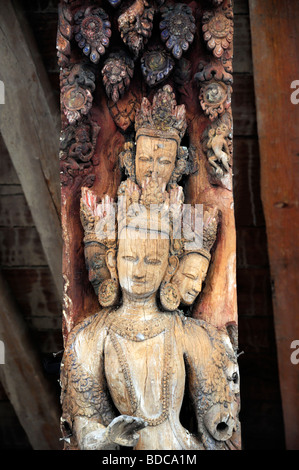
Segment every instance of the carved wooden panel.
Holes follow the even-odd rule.
[[[237,360],[236,253],[232,177],[233,144],[231,111],[233,39],[233,13],[231,0],[173,2],[137,0],[64,1],[60,4],[57,44],[60,75],[62,124],[60,154],[63,234],[64,242],[63,265],[64,290],[63,327],[65,346],[62,374],[63,433],[68,447],[84,449],[114,449],[124,445],[140,449],[240,449],[239,400],[239,382]],[[177,417],[185,406],[187,421],[183,426]],[[153,209],[157,226],[147,225]],[[135,239],[136,232],[147,236]],[[197,422],[193,429],[189,422]]]

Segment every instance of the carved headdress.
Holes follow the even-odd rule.
[[[115,205],[113,199],[106,195],[100,203],[97,203],[97,199],[95,194],[87,188],[83,186],[81,194],[80,218],[84,231],[84,244],[93,243],[99,243],[108,249],[116,247],[116,231],[115,222],[116,218],[115,213]]]
[[[118,214],[118,237],[121,238],[125,235],[122,234],[123,229],[134,229],[145,238],[154,238],[153,232],[156,232],[156,238],[168,238],[172,241],[173,219],[174,216],[171,210],[171,206],[175,206],[177,210],[181,210],[183,201],[183,191],[181,187],[177,187],[166,192],[165,186],[158,179],[152,178],[148,178],[143,183],[141,189],[137,184],[129,179],[123,187],[123,192],[119,195]]]
[[[147,135],[151,136],[172,138],[177,141],[179,147],[180,142],[186,131],[187,126],[185,105],[180,105],[178,106],[171,85],[166,85],[155,94],[152,105],[146,97],[144,97],[141,103],[141,107],[136,114],[135,120],[136,141],[140,135]]]
[[[209,261],[211,258],[211,251],[216,240],[220,216],[220,211],[216,208],[208,208],[201,214],[196,212],[196,207],[187,205],[184,208],[182,216],[182,236],[181,240],[178,240],[176,244],[176,254],[180,257],[190,253],[197,253],[201,255]]]

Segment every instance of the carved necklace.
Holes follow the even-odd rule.
[[[126,388],[129,396],[131,407],[131,412],[132,416],[140,417],[146,421],[149,426],[156,426],[164,422],[169,416],[170,399],[169,392],[169,382],[171,371],[171,351],[172,349],[171,318],[169,318],[167,327],[164,320],[159,321],[159,331],[158,328],[158,324],[156,324],[155,332],[143,329],[143,333],[147,333],[147,339],[157,336],[160,332],[165,332],[165,344],[163,369],[163,373],[161,386],[162,406],[162,413],[156,418],[146,418],[140,411],[138,398],[137,398],[131,374],[130,369],[120,343],[115,333],[130,340],[132,335],[132,341],[143,341],[140,339],[136,339],[138,332],[136,335],[136,323],[141,325],[142,322],[127,321],[132,329],[128,329],[123,325],[119,325],[116,332],[115,324],[111,324],[110,333],[110,337],[115,350],[124,376]],[[151,320],[147,322],[154,326],[156,321]]]
[[[140,320],[124,318],[114,315],[107,319],[108,328],[119,335],[129,340],[138,342],[146,340],[154,337],[162,333],[165,329],[169,328],[170,320],[170,316],[164,313],[162,313],[153,319],[147,320]]]

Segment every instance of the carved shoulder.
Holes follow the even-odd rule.
[[[65,351],[62,363],[61,384],[61,400],[63,411],[63,418],[71,427],[75,417],[80,416],[97,418],[103,425],[108,425],[114,417],[110,401],[103,369],[103,352],[104,342],[107,332],[105,325],[106,311],[104,311],[91,317],[77,325],[72,331]]]

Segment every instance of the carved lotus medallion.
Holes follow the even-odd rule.
[[[229,48],[231,43],[233,39],[233,22],[231,18],[232,13],[224,13],[220,11],[213,12],[209,11],[203,15],[203,24],[202,28],[204,35],[204,39],[207,43],[207,47],[212,51],[215,57],[219,58],[223,55],[225,50]]]
[[[99,62],[100,58],[106,51],[106,49],[109,45],[111,34],[111,24],[108,16],[103,9],[99,8],[89,7],[85,10],[80,10],[76,13],[74,18],[75,22],[74,33],[75,31],[75,38],[79,46],[83,51],[84,54],[89,57],[92,62],[96,64]]]
[[[184,4],[177,4],[161,8],[162,20],[159,25],[161,32],[161,38],[163,42],[165,42],[167,49],[172,52],[173,55],[176,59],[180,59],[183,53],[188,50],[189,46],[194,41],[194,34],[196,29],[194,16],[193,17],[191,8]]]
[[[146,81],[149,86],[153,86],[161,82],[168,77],[171,73],[174,67],[174,61],[171,57],[166,51],[163,50],[147,51],[141,59],[141,69]]]

